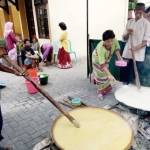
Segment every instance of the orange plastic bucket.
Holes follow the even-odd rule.
[[[32,69],[28,69],[27,72],[28,73],[30,77],[35,78],[37,77],[37,69],[35,68],[30,68]]]

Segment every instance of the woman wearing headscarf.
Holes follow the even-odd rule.
[[[6,43],[6,49],[9,57],[12,61],[16,63],[17,62],[17,58],[16,45],[16,41],[17,43],[14,32],[13,31],[13,23],[11,22],[6,22],[4,28],[4,36]]]
[[[60,40],[60,46],[58,54],[58,67],[62,69],[72,68],[70,67],[72,67],[70,55],[68,51],[68,40],[67,38],[68,34],[66,30],[67,30],[67,27],[65,23],[63,22],[62,22],[58,24],[60,25],[59,26],[62,32],[60,36],[59,42]]]

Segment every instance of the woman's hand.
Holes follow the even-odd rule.
[[[118,51],[117,49],[116,54],[118,60],[123,60],[122,56],[121,55],[119,49]]]
[[[108,77],[108,81],[109,79],[111,83],[112,82],[116,81],[116,80],[110,72],[108,68],[105,66],[103,69],[106,73]]]
[[[31,57],[31,53],[29,52],[27,52],[26,55],[26,57],[30,58]]]

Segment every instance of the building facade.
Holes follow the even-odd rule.
[[[18,34],[22,35],[22,38],[31,38],[36,35],[38,39],[50,39],[50,28],[48,16],[48,1],[46,0],[1,0],[0,3],[0,21],[1,19],[0,26],[0,35],[1,39],[3,36],[4,26],[5,22],[9,21],[13,22],[14,26],[14,31],[17,35]]]
[[[7,21],[12,21],[14,24],[14,29],[15,33],[21,34],[23,38],[29,38],[31,39],[34,34],[39,40],[40,44],[47,41],[54,41],[58,40],[60,35],[59,30],[58,24],[63,21],[67,24],[68,30],[69,40],[71,41],[73,49],[75,50],[79,57],[82,56],[87,56],[87,36],[88,34],[90,39],[101,39],[103,32],[108,29],[112,29],[116,34],[116,36],[120,41],[126,25],[128,10],[128,1],[126,0],[105,1],[101,0],[41,0],[0,0],[0,37],[4,36],[3,35],[4,23]],[[87,9],[87,2],[89,2],[89,6]],[[112,8],[113,5],[116,8]]]

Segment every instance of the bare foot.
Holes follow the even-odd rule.
[[[99,101],[100,100],[104,100],[104,96],[102,94],[98,94]]]
[[[50,65],[53,65],[54,63],[55,62],[50,62]]]
[[[47,66],[47,62],[42,62],[42,64],[41,62],[42,66]]]

